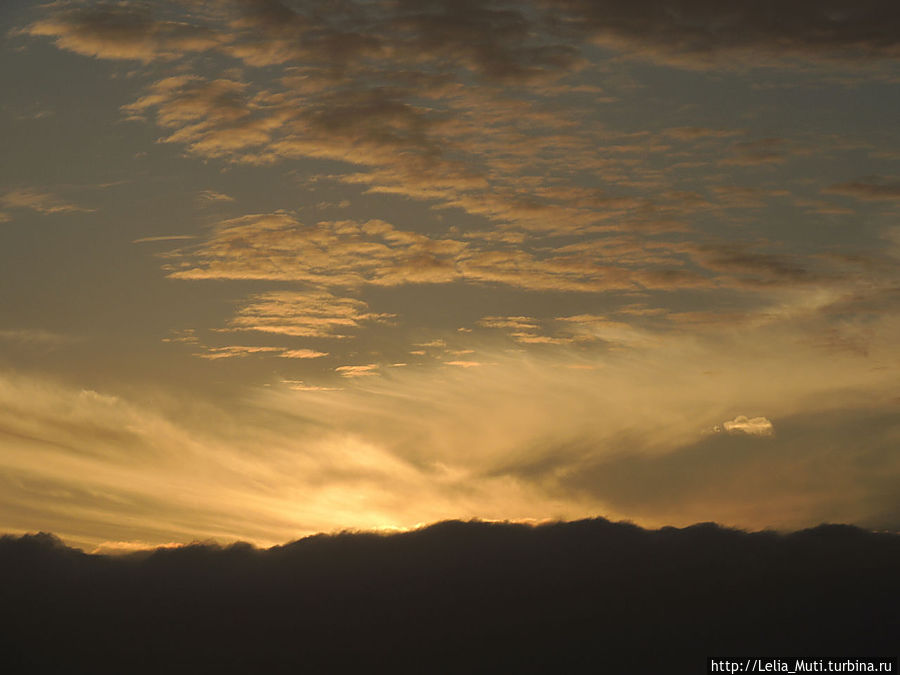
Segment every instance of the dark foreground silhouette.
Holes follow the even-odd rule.
[[[320,535],[263,551],[244,544],[225,547],[195,545],[116,557],[83,554],[47,534],[0,538],[0,672],[222,673],[437,672],[470,673],[706,673],[706,656],[831,656],[896,655],[900,598],[900,535],[870,533],[850,526],[824,526],[787,535],[739,532],[708,524],[651,531],[597,519],[532,527],[512,524],[445,522],[410,533]]]

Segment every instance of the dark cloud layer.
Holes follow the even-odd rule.
[[[860,61],[870,58],[897,58],[900,54],[900,12],[896,3],[880,0],[849,2],[845,0],[798,0],[788,3],[771,0],[746,0],[724,3],[713,0],[542,0],[543,6],[556,11],[561,24],[578,31],[588,31],[597,42],[654,60],[683,65],[738,65],[772,63],[785,59],[834,60]]]
[[[12,672],[125,672],[511,672],[700,672],[708,654],[789,653],[843,655],[892,654],[896,609],[889,600],[900,592],[900,536],[829,525],[786,535],[738,532],[707,524],[651,531],[599,519],[539,526],[449,521],[418,531],[388,536],[364,534],[321,535],[263,551],[241,544],[223,548],[206,544],[140,553],[120,558],[86,555],[45,534],[0,538],[3,659]]]
[[[735,57],[761,64],[793,59],[862,61],[873,58],[896,59],[900,54],[900,14],[895,3],[877,0],[859,2],[806,0],[784,3],[773,0],[720,3],[708,0],[539,0],[512,2],[501,0],[430,0],[424,3],[405,0],[377,3],[348,0],[333,3],[267,0],[212,3],[205,14],[196,8],[189,20],[164,16],[164,11],[135,3],[104,4],[64,10],[29,27],[30,33],[55,37],[60,47],[102,58],[164,59],[178,52],[220,49],[256,66],[300,61],[326,63],[337,70],[370,58],[441,68],[462,68],[488,80],[529,81],[581,65],[580,44],[587,39],[633,54],[678,65],[736,65]],[[160,6],[179,9],[178,2]],[[224,16],[228,23],[216,25]]]

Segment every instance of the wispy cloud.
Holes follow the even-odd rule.
[[[84,212],[92,212],[93,210],[66,201],[52,193],[30,188],[21,188],[8,192],[0,197],[0,204],[6,208],[31,210],[43,214],[50,214]]]
[[[739,433],[754,436],[770,436],[774,435],[774,427],[771,421],[762,416],[750,418],[741,415],[731,420],[723,422],[721,426],[714,429],[718,430],[723,430],[728,433]]]
[[[233,345],[221,347],[208,347],[205,352],[196,354],[198,357],[206,359],[213,360],[229,358],[244,357],[251,354],[280,353],[284,350],[276,347]]]
[[[372,376],[378,375],[379,366],[376,364],[367,364],[365,365],[348,365],[336,367],[335,371],[343,377],[350,378],[354,378]]]
[[[0,340],[10,342],[28,345],[51,347],[67,344],[76,341],[72,336],[42,329],[8,329],[0,330]]]
[[[146,243],[166,241],[191,240],[197,238],[193,235],[161,235],[157,236],[154,236],[139,238],[132,241],[132,243]]]

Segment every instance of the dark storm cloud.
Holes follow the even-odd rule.
[[[538,526],[450,521],[412,532],[387,536],[364,534],[320,535],[263,551],[241,543],[225,548],[204,544],[135,554],[120,558],[86,555],[45,534],[0,538],[3,661],[14,672],[89,670],[93,672],[595,672],[696,672],[711,653],[743,653],[890,654],[894,644],[892,597],[899,593],[900,536],[829,525],[786,535],[741,532],[707,524],[653,531],[597,519]]]

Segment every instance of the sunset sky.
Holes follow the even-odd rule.
[[[6,0],[0,14],[0,532],[49,531],[86,550],[121,550],[206,539],[273,545],[318,531],[411,527],[451,517],[540,521],[600,515],[653,527],[709,521],[745,528],[793,529],[829,521],[900,530],[900,6],[879,0],[524,0],[189,0],[39,3]]]

